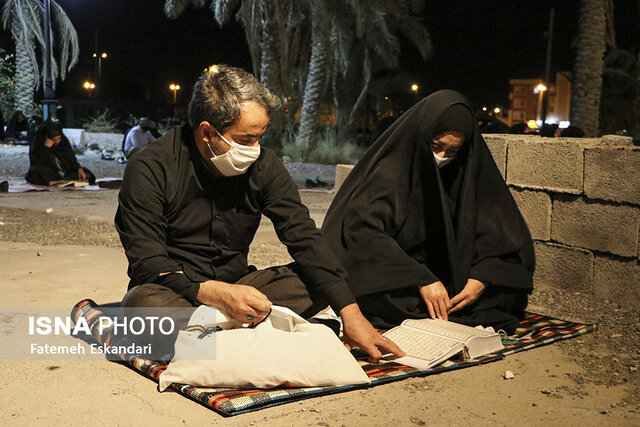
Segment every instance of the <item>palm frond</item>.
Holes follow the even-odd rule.
[[[220,26],[222,26],[229,22],[234,13],[237,11],[243,0],[215,0],[211,3],[210,7],[213,12],[216,20]]]
[[[166,16],[171,19],[175,19],[184,12],[188,6],[192,6],[196,8],[204,7],[206,3],[206,0],[165,0],[164,7],[164,11]]]

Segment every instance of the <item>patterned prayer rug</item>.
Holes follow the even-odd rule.
[[[308,398],[375,386],[411,377],[425,376],[438,373],[496,361],[514,353],[546,345],[560,340],[572,338],[595,330],[597,326],[570,322],[537,314],[529,313],[520,323],[512,343],[505,343],[505,349],[497,353],[488,355],[474,360],[464,360],[460,358],[453,358],[435,367],[425,370],[416,369],[388,361],[375,364],[368,363],[365,356],[358,362],[371,380],[370,384],[356,385],[316,387],[244,390],[228,388],[214,388],[198,387],[181,384],[171,384],[173,388],[185,396],[226,416],[231,416]],[[93,338],[100,344],[110,345],[112,336],[100,336],[98,328],[99,318],[104,314],[94,302],[88,299],[80,302],[74,306],[71,315],[74,322],[81,316],[85,317],[91,329]],[[167,365],[135,356],[121,357],[122,361],[133,369],[157,382],[160,374],[166,369]]]

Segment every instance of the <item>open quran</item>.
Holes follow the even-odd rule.
[[[58,187],[65,187],[72,186],[77,187],[86,186],[90,184],[86,181],[72,180],[59,180],[55,181],[51,181],[49,182],[49,186]]]
[[[402,324],[382,334],[393,341],[407,354],[405,357],[385,356],[385,359],[420,369],[427,369],[440,363],[462,351],[465,359],[472,359],[504,349],[500,335],[492,331],[463,325],[439,319],[406,319]]]

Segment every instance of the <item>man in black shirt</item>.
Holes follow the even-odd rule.
[[[280,100],[249,74],[237,68],[222,65],[209,67],[196,84],[189,107],[190,123],[175,128],[132,158],[125,171],[116,218],[116,225],[129,262],[130,289],[123,301],[124,307],[190,307],[202,304],[219,308],[241,323],[257,323],[269,314],[271,303],[287,306],[303,316],[310,317],[329,304],[342,318],[346,344],[359,346],[377,360],[383,353],[403,354],[395,344],[382,338],[363,316],[346,282],[346,273],[338,262],[301,201],[293,180],[273,151],[259,146],[259,139],[267,129],[270,112],[281,107]],[[248,249],[258,227],[262,213],[272,221],[279,238],[287,247],[295,263],[259,271],[247,264]]]

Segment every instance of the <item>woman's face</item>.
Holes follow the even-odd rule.
[[[61,135],[58,135],[51,138],[47,138],[46,141],[47,145],[52,144],[53,146],[57,146],[61,141]]]
[[[433,138],[432,147],[433,152],[442,158],[452,158],[456,156],[464,143],[464,134],[457,131],[449,131],[440,134]]]

